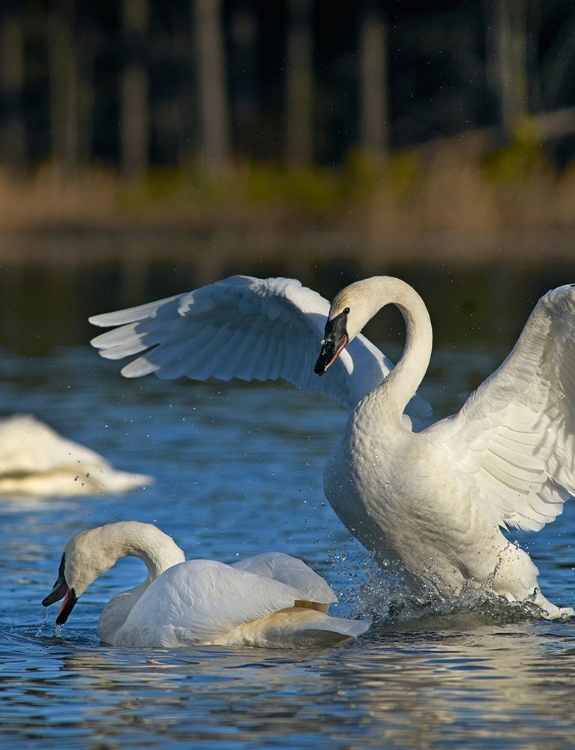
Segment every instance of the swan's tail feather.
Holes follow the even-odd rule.
[[[357,637],[367,631],[370,625],[369,621],[357,620],[350,620],[338,618],[334,618],[324,615],[326,621],[312,626],[311,623],[294,631],[293,636],[293,647],[299,648],[310,647],[322,647],[335,646]]]
[[[225,645],[230,646],[239,645],[258,646],[272,648],[297,648],[333,646],[359,636],[369,628],[370,622],[363,620],[354,620],[332,617],[322,612],[312,609],[295,607],[274,613],[264,618],[244,624],[224,637],[215,641],[212,645]]]

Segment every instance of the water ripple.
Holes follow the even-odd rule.
[[[270,748],[492,747],[570,747],[575,731],[575,624],[536,621],[528,607],[512,608],[493,597],[467,593],[457,602],[414,602],[388,571],[384,575],[343,528],[322,495],[322,468],[343,427],[344,413],[330,403],[281,385],[168,383],[154,379],[133,383],[118,378],[117,369],[85,350],[64,349],[40,361],[7,355],[4,381],[0,385],[0,404],[6,411],[15,403],[108,457],[117,467],[155,475],[156,484],[123,497],[103,496],[69,500],[0,500],[4,544],[0,546],[3,609],[0,613],[0,741],[9,746],[77,747]],[[152,522],[174,536],[189,555],[232,560],[272,548],[303,557],[330,581],[341,597],[336,613],[373,616],[374,626],[360,641],[335,649],[299,652],[205,647],[174,650],[112,648],[98,643],[97,618],[110,597],[142,578],[145,570],[139,560],[123,560],[86,592],[60,635],[55,634],[53,610],[43,626],[41,600],[52,587],[62,548],[71,535],[82,528],[124,518]],[[568,605],[575,601],[575,504],[567,504],[564,515],[539,534],[519,536],[541,568],[541,585],[551,600]],[[457,361],[453,388],[459,393],[493,367],[493,356],[462,358],[458,352],[440,351],[442,367],[450,371],[450,357]],[[445,373],[432,374],[425,392],[442,409],[452,408],[443,388]]]

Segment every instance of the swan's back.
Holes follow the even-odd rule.
[[[186,644],[225,645],[294,646],[299,631],[303,646],[304,632],[310,623],[321,634],[316,637],[330,642],[354,637],[368,628],[368,623],[333,618],[312,609],[306,610],[310,615],[299,615],[301,608],[295,605],[302,596],[302,591],[274,579],[211,560],[192,560],[174,566],[166,571],[147,588],[114,638],[114,645],[131,646],[174,647]]]
[[[286,554],[277,552],[271,552],[251,557],[233,564],[234,568],[267,577],[287,585],[296,590],[299,596],[298,601],[299,606],[307,606],[327,613],[330,604],[337,602],[337,597],[332,589],[323,578],[316,573],[301,560]]]
[[[209,560],[191,560],[172,567],[152,583],[134,607],[117,636],[116,645],[153,645],[159,643],[167,646],[184,642],[195,643],[213,642],[246,622],[263,618],[281,609],[293,607],[300,594],[297,590],[272,579],[236,569],[221,562]]]

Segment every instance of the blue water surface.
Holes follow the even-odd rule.
[[[322,469],[345,424],[345,412],[335,404],[281,384],[163,382],[153,377],[131,382],[119,377],[117,363],[104,362],[85,346],[57,349],[42,357],[3,352],[4,373],[0,383],[0,411],[33,413],[66,435],[104,454],[116,467],[154,475],[155,483],[127,495],[35,500],[1,499],[0,742],[9,747],[144,748],[148,747],[241,749],[256,748],[482,747],[565,748],[575,744],[575,623],[548,623],[499,611],[421,612],[415,617],[392,618],[388,605],[397,592],[341,524],[322,495]],[[303,558],[332,584],[342,599],[334,614],[373,617],[373,627],[358,641],[338,648],[306,651],[220,648],[124,649],[101,645],[96,634],[99,614],[110,597],[144,577],[143,563],[127,558],[99,579],[83,596],[60,634],[54,630],[55,607],[46,615],[40,603],[54,583],[63,546],[79,530],[119,519],[152,522],[174,537],[189,557],[215,558],[228,562],[267,550],[280,550]],[[541,589],[555,604],[575,605],[575,502],[571,501],[557,521],[537,534],[515,534],[541,569]],[[466,393],[500,362],[502,351],[471,345],[437,348],[423,393],[441,415],[459,407]]]

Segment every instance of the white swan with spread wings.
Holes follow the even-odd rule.
[[[417,581],[424,581],[445,595],[457,595],[467,583],[490,588],[511,601],[533,601],[547,618],[573,616],[573,610],[554,606],[539,592],[536,567],[525,552],[505,539],[502,527],[538,530],[560,513],[564,502],[575,490],[575,288],[566,285],[546,294],[535,307],[515,348],[498,370],[473,393],[458,414],[421,429],[429,414],[428,405],[415,395],[429,364],[432,347],[432,331],[428,312],[420,296],[408,284],[392,277],[380,276],[353,283],[339,293],[331,304],[293,280],[233,277],[185,294],[129,310],[92,317],[97,326],[122,326],[92,341],[109,360],[139,354],[122,372],[130,378],[154,372],[161,377],[268,379],[282,377],[294,384],[336,398],[351,411],[343,441],[325,469],[324,484],[328,500],[346,526],[379,560],[398,559]],[[398,306],[406,322],[406,345],[396,369],[359,331],[387,303]],[[321,346],[321,352],[314,369],[313,362]]]

